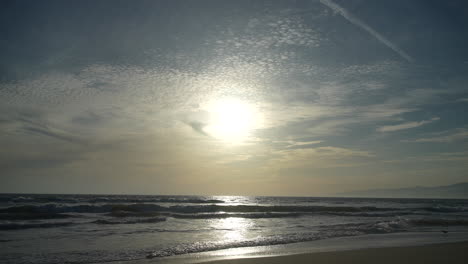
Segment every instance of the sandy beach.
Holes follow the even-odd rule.
[[[372,263],[386,264],[403,263],[410,263],[414,264],[423,263],[427,264],[436,263],[467,263],[468,257],[468,242],[461,242],[459,243],[454,243],[440,244],[406,247],[380,248],[365,249],[333,252],[326,252],[303,254],[283,256],[254,258],[236,259],[214,261],[205,263],[214,264],[274,264],[293,263],[297,264],[308,263],[320,264],[357,263],[363,264]]]

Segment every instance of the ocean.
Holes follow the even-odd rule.
[[[433,243],[457,240],[468,240],[468,200],[452,199],[390,199],[356,198],[290,197],[204,196],[114,195],[72,195],[0,194],[0,263],[68,263],[145,262],[170,262],[181,258],[202,260],[215,256],[221,256],[220,252],[225,252],[225,256],[233,256],[249,252],[274,254],[280,247],[285,252],[297,250],[297,246],[312,242],[325,244],[329,241],[353,239],[353,246],[360,243],[364,247],[392,239],[397,244],[410,236],[415,243]],[[198,258],[187,258],[197,253]]]

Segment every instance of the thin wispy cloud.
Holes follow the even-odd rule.
[[[55,131],[44,129],[37,127],[23,127],[24,130],[34,134],[38,134],[42,135],[56,139],[65,141],[70,142],[75,142],[78,140],[73,137],[68,135],[63,134],[65,133],[60,133]]]
[[[431,118],[433,119],[423,121],[415,122],[409,122],[403,123],[396,125],[392,125],[384,126],[377,128],[377,131],[382,132],[391,132],[396,131],[409,129],[414,128],[440,120],[440,118],[438,117]]]
[[[406,157],[403,159],[388,160],[382,161],[385,163],[401,163],[424,162],[443,162],[447,161],[452,162],[463,162],[468,161],[468,152],[466,151],[461,151],[459,152],[445,152],[426,154],[428,155],[412,156]]]
[[[414,60],[413,58],[400,48],[381,34],[374,29],[369,25],[360,19],[355,16],[347,10],[334,2],[330,0],[320,0],[320,2],[330,8],[335,12],[339,13],[341,15],[350,22],[366,31],[382,43],[394,51],[398,54],[403,58],[409,62],[413,62]]]
[[[448,143],[466,139],[468,139],[468,129],[464,128],[460,128],[453,131],[447,131],[435,136],[429,137],[420,138],[412,140],[406,140],[403,142],[425,142],[444,143]]]
[[[287,141],[287,143],[288,143],[292,146],[306,146],[316,144],[322,143],[324,141],[316,140],[314,141]]]
[[[277,150],[274,157],[267,163],[267,167],[272,169],[295,168],[334,168],[347,167],[360,166],[361,162],[370,160],[375,158],[375,154],[369,151],[352,149],[332,146],[325,146],[323,147],[318,147],[290,149]]]
[[[317,144],[323,143],[324,142],[319,140],[309,141],[295,141],[291,140],[289,141],[283,142],[287,144],[287,149],[302,149],[311,148],[315,148]]]

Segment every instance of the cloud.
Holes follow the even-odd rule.
[[[437,161],[450,161],[455,162],[464,161],[468,161],[468,152],[464,151],[466,152],[447,152],[434,154],[421,157],[422,160],[430,162]]]
[[[72,122],[78,125],[87,125],[87,126],[100,124],[105,121],[103,117],[100,115],[90,111],[89,111],[84,114],[76,116],[71,119]]]
[[[323,41],[322,37],[319,31],[313,29],[298,16],[293,16],[278,14],[273,15],[266,15],[259,17],[250,19],[247,24],[245,29],[241,34],[237,34],[232,31],[226,31],[215,35],[216,37],[207,41],[215,44],[215,51],[219,53],[228,54],[237,53],[243,55],[252,51],[263,51],[261,50],[293,45],[302,46],[311,48],[319,46],[321,41]],[[279,51],[277,58],[288,58],[288,53]]]
[[[289,144],[288,148],[309,148],[314,146],[323,142],[324,141],[316,140],[314,141],[287,141],[288,145]]]
[[[411,140],[406,140],[403,142],[429,142],[446,143],[453,142],[461,140],[466,139],[468,138],[468,129],[464,128],[459,128],[454,131],[447,131],[440,133],[437,136],[422,138]]]
[[[403,159],[389,160],[383,161],[386,163],[402,163],[425,162],[447,162],[445,161],[453,162],[468,161],[468,152],[466,151],[461,151],[459,152],[448,152],[434,153],[425,155],[417,156],[412,156],[406,157]]]
[[[423,121],[415,122],[411,122],[403,123],[396,125],[392,125],[384,126],[377,128],[377,131],[382,132],[390,132],[402,130],[409,129],[417,127],[434,122],[440,120],[440,118],[438,117],[431,118],[433,119]]]
[[[84,159],[85,152],[73,151],[58,148],[50,149],[49,147],[48,152],[38,153],[23,152],[19,153],[16,151],[8,153],[0,153],[0,172],[14,171],[17,170],[40,169],[47,169],[64,166],[64,165]]]
[[[195,131],[203,135],[208,136],[210,136],[204,131],[204,127],[207,125],[205,123],[194,121],[190,122],[187,124]]]
[[[367,24],[349,12],[349,11],[330,0],[320,0],[320,2],[330,8],[334,11],[342,15],[346,19],[353,24],[361,28],[366,31],[382,43],[394,51],[398,54],[403,58],[409,62],[413,62],[415,60],[401,49],[385,37],[371,27]]]
[[[300,167],[321,168],[330,168],[341,167],[358,166],[362,164],[357,160],[367,159],[375,157],[375,154],[369,151],[357,150],[346,148],[330,146],[326,146],[322,147],[293,149],[285,149],[274,152],[274,158],[270,162],[269,166],[276,168]]]
[[[317,144],[323,143],[323,141],[319,140],[314,140],[310,141],[310,140],[299,139],[295,139],[293,140],[276,140],[269,142],[267,142],[279,149],[301,149],[312,148],[316,147]]]
[[[35,136],[33,135],[45,136],[52,139],[81,144],[83,142],[81,138],[75,135],[57,127],[48,121],[44,113],[39,110],[24,109],[18,110],[3,108],[3,115],[5,115],[0,123],[0,127],[11,136],[12,135]]]
[[[63,132],[53,131],[49,129],[45,129],[37,127],[31,127],[25,126],[27,127],[23,127],[23,130],[29,132],[33,134],[38,134],[50,137],[56,139],[70,142],[74,142],[74,143],[78,141],[78,139],[70,135],[68,135]]]
[[[342,156],[349,157],[353,156],[358,157],[372,157],[376,156],[372,153],[368,151],[356,150],[345,148],[329,146],[325,146],[327,147],[319,147],[315,149],[316,153],[319,153],[320,155],[335,156]]]

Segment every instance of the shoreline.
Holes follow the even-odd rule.
[[[427,259],[420,259],[420,256],[435,254],[440,255],[452,255],[461,260],[453,263],[465,263],[467,258],[465,256],[468,251],[468,238],[467,233],[453,233],[449,236],[431,232],[417,233],[405,233],[381,234],[365,235],[361,236],[341,237],[297,243],[266,246],[234,248],[179,255],[169,257],[119,262],[119,263],[140,264],[185,264],[189,263],[196,264],[234,264],[303,263],[327,264],[332,263],[390,263],[410,263],[405,259],[412,259],[411,263],[452,263],[444,261],[440,262],[427,262]],[[356,261],[354,256],[349,256],[350,252],[362,252],[352,254],[364,254],[360,258],[369,256],[368,260]],[[391,257],[401,255],[401,251],[408,250],[415,254],[397,259]],[[393,261],[385,262],[379,261],[383,258],[389,258]],[[330,259],[336,259],[337,262],[330,262]],[[392,251],[389,255],[383,251]]]
[[[200,262],[204,264],[266,264],[295,263],[299,264],[306,263],[324,264],[353,263],[367,264],[376,263],[388,264],[401,263],[410,263],[414,264],[433,263],[466,263],[467,259],[468,245],[468,241],[462,242],[445,243],[413,246],[395,247],[373,248],[336,251],[294,254],[290,255],[274,256],[228,259]]]

